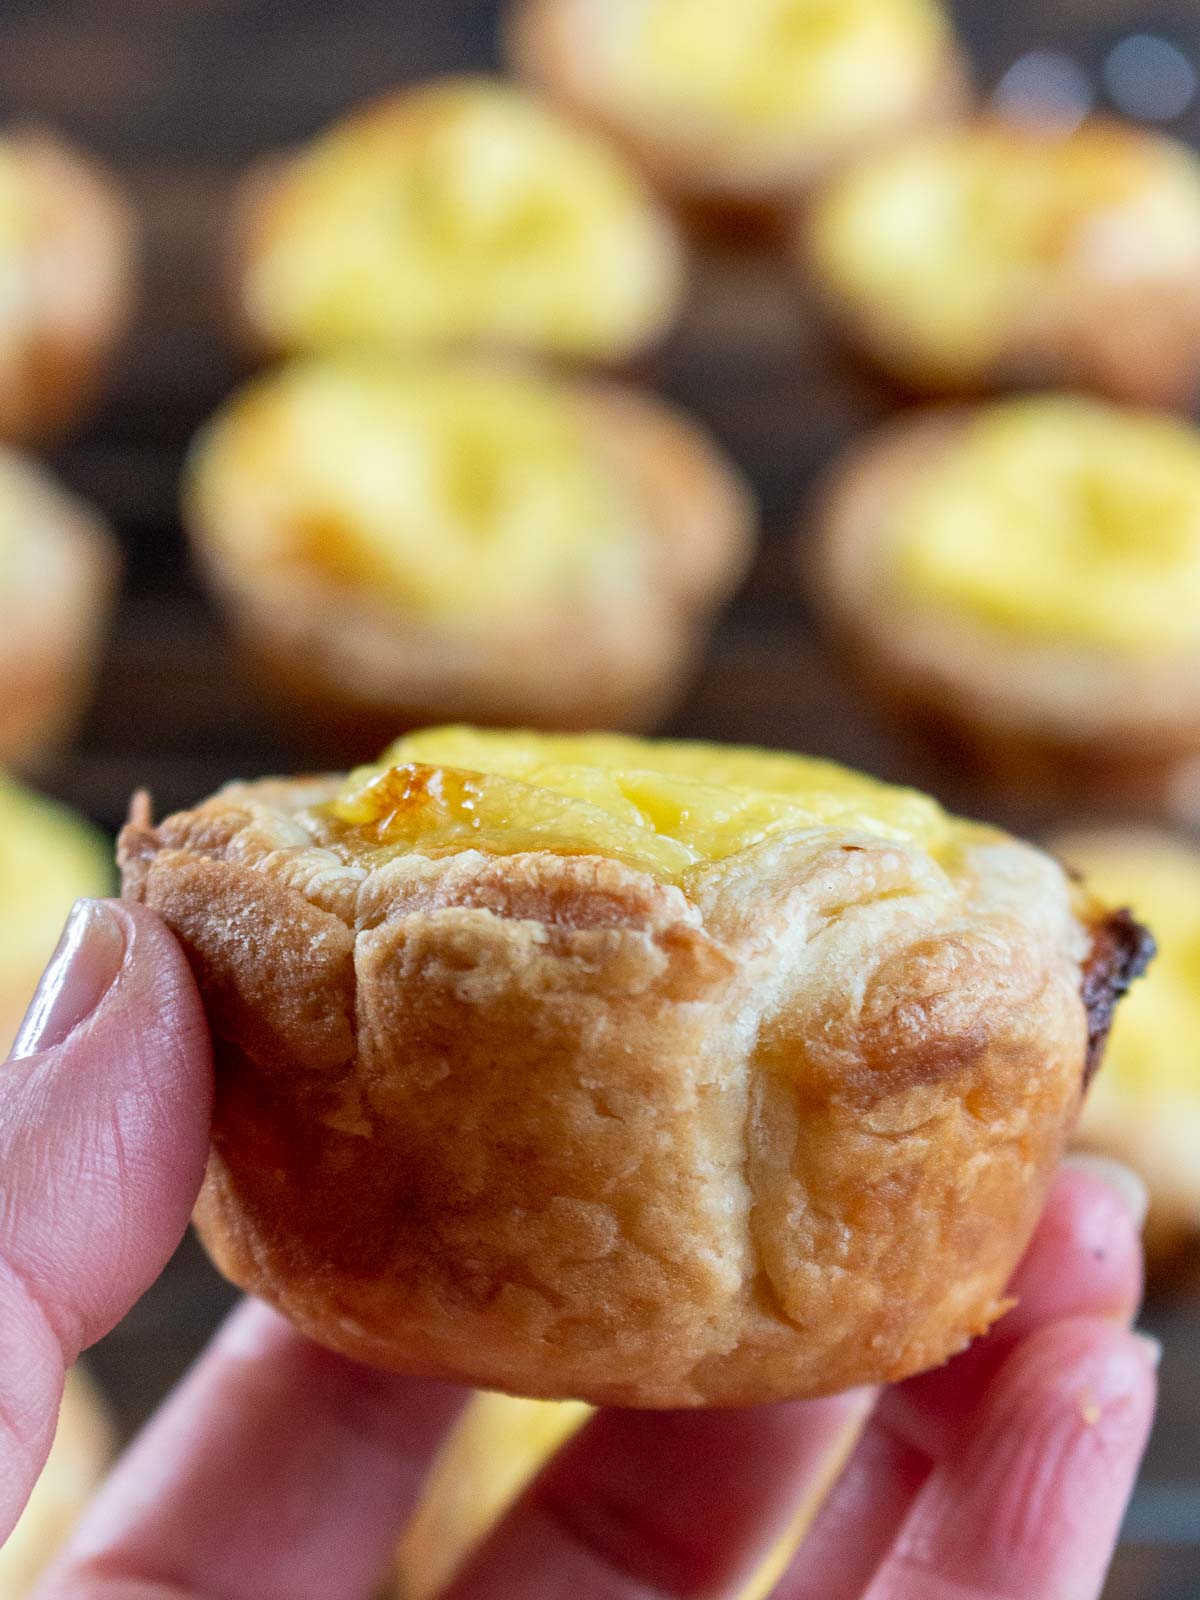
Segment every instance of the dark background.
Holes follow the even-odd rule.
[[[250,156],[309,134],[354,100],[428,74],[494,64],[492,0],[347,0],[321,7],[266,0],[0,0],[0,120],[45,120],[77,138],[119,167],[141,208],[148,260],[144,305],[101,412],[54,460],[68,481],[97,502],[119,527],[129,559],[126,589],[95,709],[76,749],[49,775],[48,786],[114,829],[134,785],[150,785],[160,811],[189,803],[227,778],[296,767],[306,753],[289,747],[230,664],[218,626],[189,576],[175,509],[177,471],[190,435],[241,372],[221,311],[222,235],[231,178]],[[702,417],[751,474],[763,503],[767,533],[759,563],[717,636],[700,679],[670,730],[810,750],[935,788],[955,806],[1037,830],[1058,818],[1006,815],[947,776],[924,773],[855,700],[824,658],[810,626],[792,547],[816,475],[846,441],[891,409],[889,394],[841,361],[806,314],[794,286],[772,261],[728,253],[703,257],[683,326],[639,375]],[[1200,1595],[1200,1305],[1156,1298],[1144,1321],[1165,1339],[1162,1416],[1108,1592],[1109,1600],[1197,1600]],[[1170,6],[1107,0],[962,0],[954,7],[986,91],[1027,50],[1065,50],[1090,74],[1103,106],[1103,65],[1115,43],[1134,32],[1171,38],[1200,69],[1200,0]],[[127,1427],[135,1426],[182,1369],[231,1298],[190,1240],[160,1283],[95,1354],[94,1365]],[[1200,97],[1168,128],[1200,143]]]

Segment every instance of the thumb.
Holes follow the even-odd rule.
[[[53,1435],[66,1366],[85,1348],[108,1332],[159,1273],[182,1236],[203,1175],[211,1107],[211,1053],[203,1011],[187,964],[164,924],[142,907],[82,900],[73,911],[7,1063],[0,1066],[0,1543],[12,1528],[44,1462]]]

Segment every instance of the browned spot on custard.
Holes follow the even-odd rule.
[[[1144,974],[1157,951],[1151,932],[1136,921],[1128,908],[1111,913],[1094,927],[1091,950],[1084,965],[1081,993],[1088,1020],[1088,1043],[1084,1071],[1085,1089],[1099,1067],[1117,1003],[1136,979]]]

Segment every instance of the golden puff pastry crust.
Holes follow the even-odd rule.
[[[0,1548],[0,1591],[7,1600],[31,1600],[39,1578],[57,1557],[97,1486],[115,1451],[115,1431],[102,1398],[82,1368],[77,1366],[68,1373],[55,1439],[45,1467],[15,1528]]]
[[[112,177],[53,133],[17,127],[0,133],[0,438],[19,443],[38,443],[57,435],[75,423],[93,400],[131,315],[137,276],[136,232],[131,207]]]
[[[1099,808],[1146,808],[1183,815],[1200,813],[1200,636],[1192,594],[1200,594],[1200,517],[1200,436],[1180,421],[1072,397],[1050,396],[910,413],[854,446],[828,476],[815,510],[815,552],[807,518],[798,545],[800,565],[831,636],[859,681],[892,718],[949,769],[1015,797],[1074,803],[1082,793]]]
[[[1151,1269],[1161,1278],[1196,1276],[1200,1263],[1200,1167],[1196,1155],[1200,1134],[1200,852],[1193,840],[1143,827],[1122,826],[1063,833],[1051,842],[1056,854],[1110,900],[1130,904],[1135,914],[1153,922],[1158,953],[1152,974],[1120,1012],[1109,1047],[1106,1069],[1089,1097],[1075,1136],[1081,1148],[1123,1161],[1141,1174],[1151,1195],[1145,1237]]]
[[[265,380],[226,410],[195,448],[185,506],[194,546],[266,688],[297,713],[307,740],[358,758],[404,728],[453,719],[554,728],[649,727],[678,699],[714,615],[743,576],[754,541],[756,510],[742,476],[698,425],[655,397],[609,383],[570,383],[526,371],[452,363],[396,368],[341,360],[298,365]],[[345,555],[347,529],[362,531],[363,557],[353,568]],[[382,480],[381,503],[366,504],[356,485]],[[397,483],[394,464],[413,457],[412,478]],[[314,526],[333,530],[316,554]]]
[[[513,85],[484,77],[451,77],[409,87],[353,112],[300,149],[263,158],[246,174],[233,208],[229,257],[234,312],[243,340],[267,356],[374,347],[399,352],[476,349],[619,367],[662,341],[680,313],[688,275],[684,245],[671,217],[622,152],[601,134],[576,124]]]
[[[241,784],[155,826],[139,805],[119,844],[126,894],[158,911],[183,943],[204,995],[217,1047],[217,1104],[212,1157],[196,1223],[219,1268],[324,1343],[368,1362],[526,1395],[648,1407],[747,1404],[897,1379],[946,1359],[997,1316],[1100,1047],[1112,990],[1137,964],[1141,932],[1088,907],[1049,857],[994,831],[952,821],[931,802],[801,758],[594,737],[556,740],[450,731],[401,740],[374,774]]]
[[[836,19],[828,7],[805,0],[514,0],[506,22],[506,48],[514,67],[532,84],[619,139],[661,190],[706,224],[780,225],[828,172],[859,151],[907,129],[956,119],[970,100],[969,72],[939,0],[854,0]]]
[[[98,513],[61,487],[43,468],[17,452],[0,445],[0,765],[35,769],[72,731],[92,693],[102,643],[114,600],[121,562],[116,541]]]
[[[1068,133],[1052,126],[990,120],[912,134],[836,173],[804,214],[795,233],[795,254],[806,283],[855,353],[911,394],[948,398],[1041,387],[1076,388],[1122,402],[1187,409],[1200,387],[1200,159],[1182,143],[1131,125],[1095,118]]]

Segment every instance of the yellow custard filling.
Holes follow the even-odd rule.
[[[349,344],[412,346],[476,341],[583,356],[608,356],[654,332],[680,292],[675,246],[648,191],[625,161],[598,136],[565,121],[514,89],[482,80],[449,82],[397,98],[333,128],[296,159],[270,202],[266,228],[247,267],[248,306],[253,322],[285,347],[310,349]]]
[[[1063,853],[1071,865],[1084,873],[1088,886],[1111,905],[1127,906],[1152,930],[1159,950],[1147,977],[1134,986],[1119,1006],[1101,1072],[1091,1093],[1098,1098],[1125,1091],[1140,1096],[1188,1096],[1200,1103],[1200,851],[1165,836],[1149,834],[1101,835],[1066,843]]]
[[[300,362],[254,383],[225,408],[194,449],[186,497],[193,521],[235,566],[263,565],[319,572],[338,583],[369,591],[399,610],[446,624],[519,613],[626,581],[651,556],[651,537],[628,489],[596,454],[571,388],[533,373],[455,363],[402,365],[342,359]]]
[[[6,1051],[46,960],[52,953],[72,904],[80,896],[101,896],[112,892],[114,876],[111,847],[85,819],[23,787],[0,771],[0,1058]]]
[[[884,316],[913,343],[909,358],[946,377],[977,371],[998,357],[1010,328],[1035,303],[1071,293],[1077,276],[1094,273],[1115,283],[1132,274],[1168,275],[1200,271],[1200,159],[1181,145],[1097,123],[1066,136],[989,125],[914,137],[859,164],[830,187],[815,214],[811,241],[821,274],[867,316]]]
[[[618,36],[609,66],[621,94],[645,111],[673,117],[691,116],[729,125],[735,130],[768,135],[801,131],[842,134],[869,128],[904,108],[925,89],[949,42],[946,18],[937,0],[648,0],[617,8]]]
[[[353,773],[340,797],[318,810],[319,826],[350,831],[355,849],[394,855],[410,852],[434,856],[473,848],[499,856],[531,851],[609,856],[667,881],[684,879],[691,869],[723,860],[783,831],[840,831],[913,845],[939,856],[980,830],[949,816],[932,799],[812,758],[733,746],[643,740],[608,734],[554,736],[452,727],[414,733],[391,746],[378,765]]]
[[[1050,397],[997,403],[979,412],[943,458],[894,510],[889,554],[895,583],[905,594],[956,610],[1015,634],[1136,655],[1200,647],[1200,433],[1182,421],[1071,397]]]

